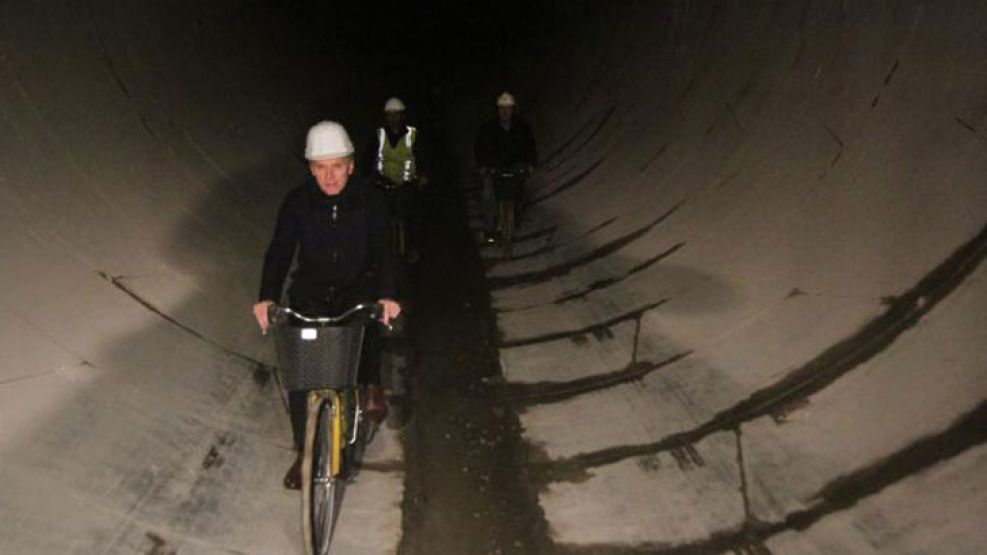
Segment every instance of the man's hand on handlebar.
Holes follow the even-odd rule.
[[[384,298],[378,301],[382,306],[381,322],[386,326],[390,325],[392,321],[400,316],[402,310],[400,304],[393,300]]]
[[[268,300],[257,302],[253,305],[252,310],[255,318],[260,326],[262,333],[266,334],[271,325],[271,307],[277,306],[275,302]],[[381,299],[377,302],[380,304],[380,322],[384,325],[389,327],[394,320],[399,317],[402,311],[400,304],[391,299]],[[350,315],[354,309],[365,307],[365,305],[359,305],[349,312],[337,318],[344,318]],[[330,321],[334,318],[317,319]],[[304,319],[306,316],[295,314]]]
[[[267,331],[270,326],[269,315],[268,317],[270,307],[275,304],[273,301],[267,300],[253,304],[253,313],[261,329],[262,333],[266,334]]]

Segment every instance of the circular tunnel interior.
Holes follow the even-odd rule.
[[[871,2],[824,1],[490,2],[404,6],[333,2],[73,0],[62,2],[8,0],[0,7],[0,553],[301,554],[297,493],[283,490],[280,477],[293,458],[273,347],[249,315],[281,197],[309,175],[303,154],[307,128],[325,118],[345,124],[361,154],[373,138],[385,99],[399,95],[431,148],[421,260],[407,267],[402,289],[407,319],[387,362],[393,414],[366,451],[363,469],[344,499],[332,553],[787,554],[978,554],[987,541],[979,515],[987,513],[987,152],[987,8],[975,0]],[[513,249],[485,247],[473,135],[507,89],[537,141],[538,155]]]

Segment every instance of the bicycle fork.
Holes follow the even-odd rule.
[[[331,431],[329,435],[332,442],[330,446],[330,466],[328,480],[338,479],[342,471],[342,454],[344,449],[355,444],[359,437],[359,430],[362,419],[363,413],[359,400],[359,390],[354,391],[351,399],[346,395],[337,390],[331,389],[313,391],[310,393],[308,407],[309,411],[319,411],[324,403],[328,406],[324,409],[330,411],[330,418],[326,421]],[[352,422],[347,422],[346,416],[349,412],[348,402],[355,403]],[[343,432],[349,432],[347,438]]]

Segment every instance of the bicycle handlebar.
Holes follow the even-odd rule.
[[[487,168],[486,172],[494,177],[507,178],[521,177],[531,173],[531,168],[526,165],[511,165],[513,166]]]
[[[380,321],[383,314],[383,306],[379,303],[360,303],[340,314],[336,316],[313,317],[304,315],[290,308],[273,304],[269,307],[268,312],[269,318],[272,324],[279,325],[284,323],[288,315],[304,322],[309,323],[329,325],[340,324],[348,320],[358,313],[365,313],[369,320]],[[392,329],[391,324],[384,324],[388,329]]]

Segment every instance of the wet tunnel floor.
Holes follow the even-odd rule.
[[[469,230],[461,195],[449,186],[429,197],[421,243],[423,258],[408,274],[408,326],[409,370],[406,379],[411,388],[411,418],[405,430],[406,466],[403,535],[400,554],[518,554],[541,553],[549,550],[547,527],[526,469],[518,419],[497,388],[486,383],[498,373],[494,323],[483,266]]]

